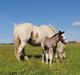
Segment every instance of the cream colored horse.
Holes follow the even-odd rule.
[[[28,43],[35,46],[35,45],[39,45],[38,44],[42,46],[42,41],[43,41],[45,37],[50,37],[56,33],[57,33],[57,30],[53,27],[45,25],[37,26],[33,25],[30,23],[24,23],[20,24],[14,27],[14,32],[13,30],[14,35],[14,39],[15,43],[14,42],[16,51],[15,52],[17,60],[20,61],[21,54],[22,55],[23,55],[25,59],[29,59],[28,58],[23,51],[24,51],[24,46],[25,48],[26,43]]]

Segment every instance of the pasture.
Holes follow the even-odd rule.
[[[25,47],[25,51],[29,58],[29,60],[26,60],[19,63],[16,59],[15,57],[14,50],[14,46],[12,45],[0,45],[0,75],[80,75],[80,44],[76,44],[77,43],[73,44],[67,44],[66,47],[66,59],[63,59],[65,60],[58,62],[60,63],[55,63],[53,60],[52,65],[53,66],[46,65],[46,64],[41,62],[41,55],[42,51],[40,47],[34,47],[33,45],[33,47],[29,45]]]

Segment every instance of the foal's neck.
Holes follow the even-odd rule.
[[[60,39],[59,38],[59,34],[57,34],[51,37],[51,42],[54,43],[52,44],[56,46]]]

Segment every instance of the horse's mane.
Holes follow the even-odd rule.
[[[50,26],[51,30],[53,30],[56,34],[58,31],[58,29],[57,29],[51,25],[48,25],[49,28]]]
[[[57,33],[50,38],[52,38],[56,36],[56,35],[60,33]]]
[[[53,32],[57,33],[58,31],[54,26],[50,25],[40,25],[42,26],[38,26],[42,28],[43,26],[43,28],[46,27],[50,28]]]

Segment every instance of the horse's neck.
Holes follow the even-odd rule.
[[[51,37],[50,42],[51,40],[52,44],[56,46],[59,41],[59,35],[58,34],[53,37]]]

